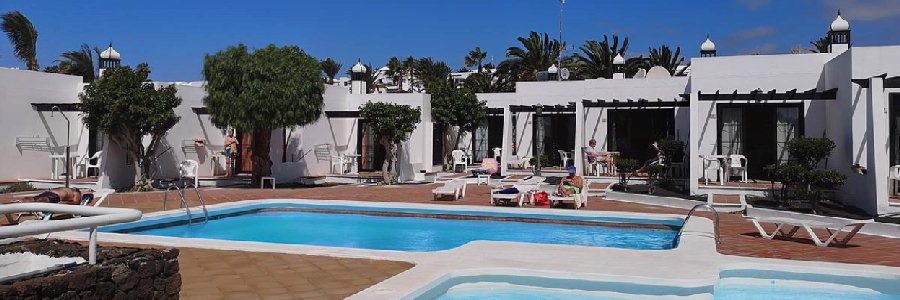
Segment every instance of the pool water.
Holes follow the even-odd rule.
[[[900,299],[900,295],[893,294],[884,294],[873,291],[843,290],[832,289],[777,286],[773,286],[769,287],[756,285],[721,285],[714,288],[714,299],[719,300],[734,300],[757,299],[784,300],[831,299],[852,300],[879,300]]]
[[[199,238],[342,247],[382,250],[415,251],[434,251],[451,249],[475,240],[502,241],[655,250],[671,249],[678,232],[670,229],[633,228],[480,220],[456,220],[420,217],[378,216],[359,214],[286,211],[252,213],[210,220],[206,223],[196,223],[128,232],[132,234],[190,238]]]

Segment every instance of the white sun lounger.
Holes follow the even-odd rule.
[[[574,208],[577,209],[586,206],[588,196],[589,188],[589,182],[585,180],[584,186],[580,193],[567,197],[549,195],[549,201],[551,202],[551,206],[554,206],[558,203],[562,203],[571,202],[574,204]]]
[[[504,189],[502,188],[496,188],[491,190],[490,199],[490,204],[495,205],[500,201],[508,201],[510,202],[514,200],[518,200],[518,206],[521,207],[524,205],[524,201],[527,196],[529,199],[529,203],[533,205],[534,203],[533,197],[532,193],[538,188],[536,184],[517,184],[513,186],[520,192],[513,194],[502,194],[498,192]]]
[[[463,197],[465,197],[466,183],[465,179],[456,179],[447,182],[442,186],[432,190],[434,199],[435,201],[440,196],[449,195],[453,195],[454,200],[458,200]]]
[[[832,243],[839,245],[846,245],[849,241],[865,224],[872,223],[874,220],[854,220],[848,219],[832,222],[797,219],[785,217],[775,217],[745,216],[745,218],[753,223],[763,238],[772,239],[779,235],[789,238],[793,236],[801,227],[805,230],[815,244],[820,247],[826,247]],[[823,229],[828,232],[829,236],[824,240],[820,239],[813,229]],[[772,223],[777,226],[770,234],[762,227],[761,223]],[[837,236],[842,232],[847,232],[843,239],[838,239]]]

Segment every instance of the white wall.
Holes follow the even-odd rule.
[[[0,170],[0,180],[11,180],[27,178],[49,178],[51,174],[50,154],[64,154],[66,143],[66,121],[59,113],[39,112],[32,108],[31,103],[79,103],[78,96],[82,89],[82,77],[22,70],[6,69],[0,68],[0,104],[3,108],[0,112],[0,118],[6,125],[0,127],[0,156],[4,165]],[[77,151],[80,149],[87,149],[87,131],[82,124],[78,112],[64,112],[71,121],[70,138],[69,143],[73,157],[84,154]],[[16,146],[16,137],[32,137],[49,138],[50,142],[49,146],[38,149]],[[59,163],[60,173],[64,166]]]

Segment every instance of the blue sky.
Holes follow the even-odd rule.
[[[333,1],[261,1],[198,0],[186,1],[96,1],[2,0],[0,12],[18,10],[30,18],[39,32],[38,54],[41,67],[52,64],[61,52],[76,49],[83,43],[104,48],[110,41],[122,55],[124,64],[150,63],[153,80],[172,81],[201,80],[202,56],[240,42],[258,48],[271,43],[278,45],[297,45],[316,58],[332,57],[349,67],[358,59],[382,66],[390,56],[430,56],[448,63],[454,70],[463,66],[463,57],[477,45],[497,62],[503,59],[506,48],[517,45],[516,38],[532,31],[549,32],[555,37],[558,31],[559,2],[555,0],[475,0],[429,1],[396,0],[388,1],[347,0]],[[851,23],[854,46],[900,44],[900,0],[754,0],[678,1],[649,0],[633,1],[566,0],[564,20],[564,40],[571,45],[615,33],[630,38],[629,56],[645,54],[649,47],[664,44],[682,47],[685,57],[697,56],[700,44],[708,33],[718,45],[720,55],[786,53],[795,45],[808,46],[809,41],[824,35],[838,7]],[[0,67],[24,67],[15,57],[6,38],[0,41]]]

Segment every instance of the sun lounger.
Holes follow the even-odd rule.
[[[517,184],[513,186],[520,192],[512,194],[503,194],[499,192],[505,189],[501,188],[495,188],[491,190],[490,199],[490,204],[495,205],[501,201],[506,202],[510,202],[516,200],[518,201],[518,206],[521,207],[524,205],[524,200],[528,197],[530,204],[534,204],[533,196],[533,192],[538,189],[537,184]]]
[[[549,201],[551,202],[551,206],[554,206],[560,203],[564,203],[571,202],[574,204],[574,208],[577,209],[586,206],[589,189],[589,182],[585,181],[584,187],[579,194],[574,194],[568,197],[558,196],[553,195],[549,196]]]
[[[753,223],[763,238],[772,239],[779,235],[789,238],[794,236],[799,229],[804,229],[818,247],[826,247],[832,243],[839,245],[846,245],[849,241],[865,224],[872,223],[874,220],[854,220],[848,219],[832,221],[823,221],[807,220],[784,217],[775,217],[745,216],[746,219]],[[820,239],[813,229],[823,229],[830,235],[824,240]],[[776,225],[776,228],[770,233],[763,228],[761,223],[771,223]],[[842,232],[847,232],[843,239],[838,239],[837,236]]]
[[[457,179],[446,182],[443,186],[436,188],[432,190],[433,194],[434,200],[437,200],[439,196],[453,195],[455,201],[465,196],[466,182],[464,179]]]

